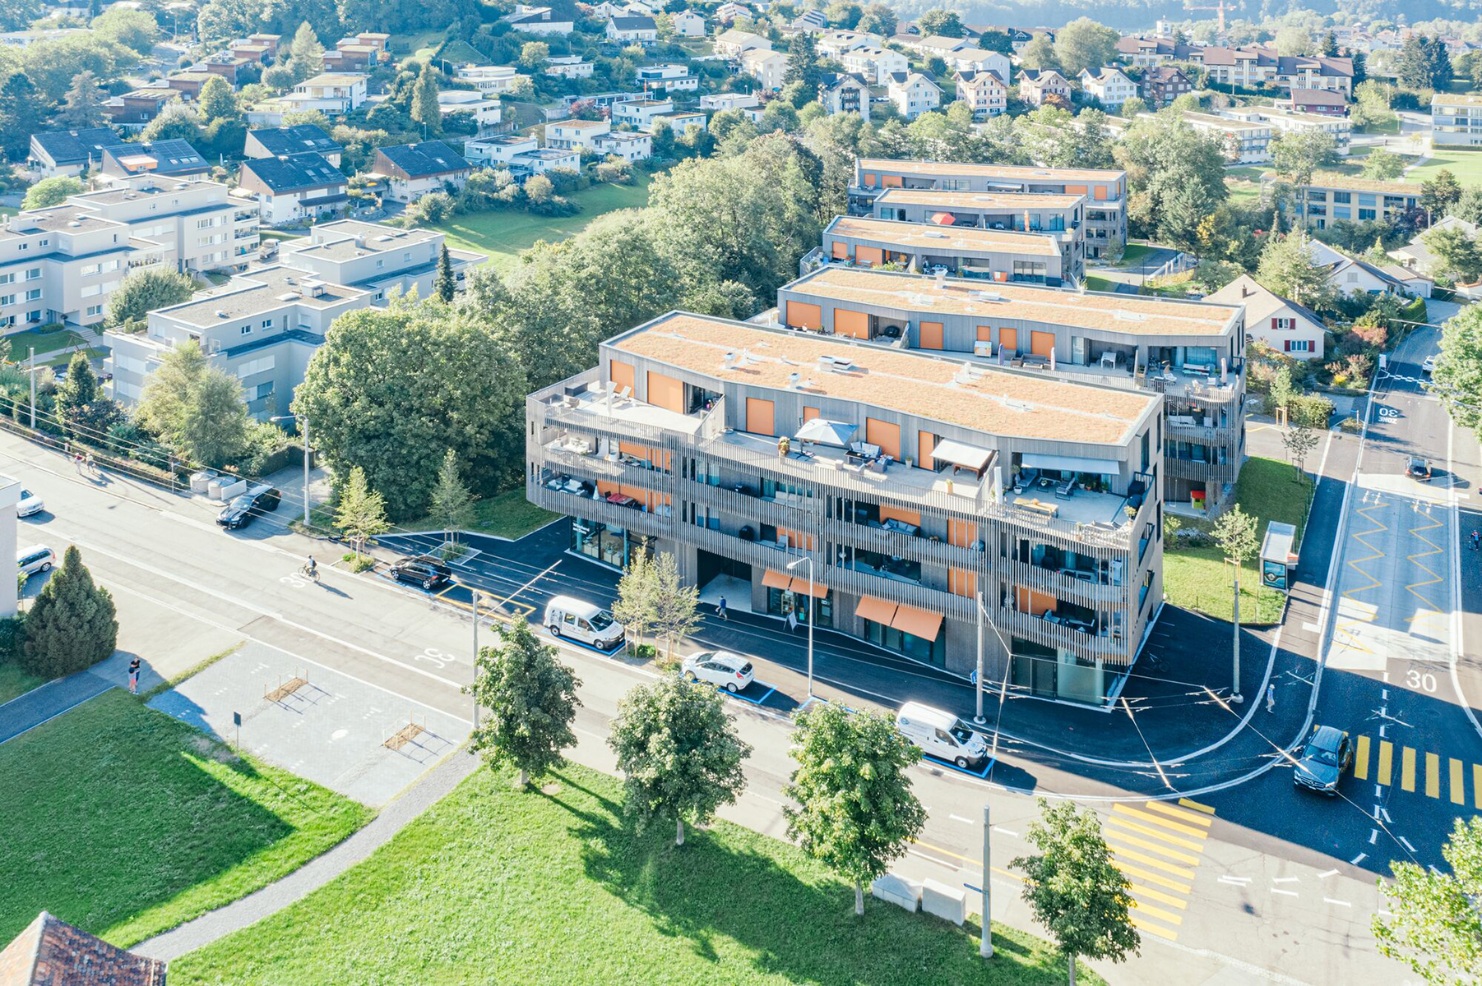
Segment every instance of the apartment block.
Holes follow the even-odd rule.
[[[239,268],[255,256],[259,242],[258,204],[250,198],[232,195],[223,184],[155,176],[123,179],[105,189],[78,194],[56,207],[20,212],[0,225],[0,331],[16,331],[27,326],[59,322],[83,326],[101,323],[108,299],[129,269],[159,264],[177,271],[208,271]]]
[[[1337,220],[1367,221],[1372,220],[1396,220],[1420,208],[1421,187],[1418,183],[1371,180],[1325,172],[1314,174],[1309,184],[1297,187],[1298,200],[1302,205],[1305,224],[1320,229]]]
[[[862,216],[873,214],[875,198],[888,189],[902,189],[984,193],[1018,193],[1085,196],[1085,257],[1096,258],[1108,252],[1120,252],[1127,242],[1126,208],[1127,188],[1125,171],[1113,170],[1067,169],[863,158],[857,160],[855,180],[848,191],[850,214]]]
[[[875,218],[952,227],[1050,234],[1069,249],[1067,269],[1083,270],[1086,253],[1084,214],[1087,198],[1080,194],[993,192],[979,193],[890,188],[877,195],[872,206]]]
[[[1181,118],[1194,129],[1218,140],[1227,161],[1240,164],[1268,163],[1271,159],[1270,145],[1275,130],[1258,116],[1246,119],[1236,119],[1217,115],[1185,111]]]
[[[420,297],[429,297],[433,291],[438,261],[446,236],[437,230],[405,229],[356,220],[343,220],[315,225],[307,236],[282,243],[278,262],[304,271],[321,280],[368,292],[368,304],[383,305],[395,291],[404,294],[415,290]],[[484,254],[449,248],[456,284],[461,289],[467,270],[488,260]]]
[[[687,582],[726,595],[731,609],[799,619],[928,665],[966,674],[976,663],[980,603],[1004,638],[985,635],[988,676],[1006,675],[1020,693],[1095,705],[1107,702],[1136,656],[1162,595],[1160,397],[1144,392],[1025,377],[996,367],[697,315],[671,312],[601,344],[598,366],[527,397],[527,496],[533,503],[571,516],[571,551],[620,568],[639,550],[673,553]]]
[[[1474,94],[1456,94],[1436,92],[1431,100],[1431,111],[1433,119],[1432,142],[1433,146],[1450,146],[1473,147],[1482,146],[1482,97]]]
[[[1059,286],[1079,281],[1084,273],[1070,243],[1048,233],[1024,232],[841,216],[834,219],[824,231],[822,246],[803,258],[805,272],[825,262],[869,268],[883,267],[920,273],[943,272],[962,278]]]
[[[1082,293],[1014,283],[992,283],[828,266],[780,288],[776,317],[782,326],[908,349],[940,353],[1045,382],[1080,382],[1163,397],[1164,423],[1159,435],[1166,466],[1159,474],[1163,499],[1196,510],[1218,510],[1230,500],[1241,465],[1244,445],[1244,323],[1241,307],[1103,293]]]

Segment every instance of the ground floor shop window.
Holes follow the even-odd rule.
[[[789,614],[793,615],[799,625],[807,625],[809,611],[807,594],[774,588],[768,588],[767,612],[771,615],[786,618]],[[817,615],[817,626],[823,628],[832,628],[832,599],[825,597],[817,600],[814,609]]]
[[[890,626],[865,619],[864,637],[872,643],[885,649],[919,661],[941,667],[945,667],[945,622],[934,640],[928,640],[912,635]]]
[[[629,536],[625,529],[610,526],[596,522],[577,520],[571,524],[571,550],[605,564],[618,568],[625,568],[630,556]]]

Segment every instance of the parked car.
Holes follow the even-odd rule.
[[[754,679],[753,665],[743,657],[726,651],[704,651],[690,656],[683,661],[682,674],[691,681],[702,681],[723,688],[732,693],[739,692],[750,686]]]
[[[1427,376],[1431,375],[1435,367],[1436,359],[1435,355],[1426,356],[1421,365],[1422,373]]]
[[[22,488],[17,507],[17,517],[23,518],[35,515],[45,510],[44,500],[28,489]]]
[[[1353,753],[1348,733],[1331,726],[1317,725],[1297,758],[1293,778],[1295,785],[1332,796],[1336,794],[1341,776],[1352,765]]]
[[[217,519],[218,524],[229,530],[238,529],[246,526],[257,516],[277,509],[281,501],[281,491],[267,486],[259,486],[235,498],[219,512]]]
[[[425,590],[429,591],[452,582],[452,572],[450,568],[432,556],[425,555],[392,563],[389,570],[394,579],[419,586]]]
[[[1432,477],[1432,470],[1428,460],[1419,456],[1411,456],[1408,461],[1406,472],[1407,476],[1421,482],[1429,482]]]
[[[38,544],[18,549],[17,554],[18,569],[28,577],[35,574],[47,572],[56,565],[56,557],[53,551],[48,546]]]

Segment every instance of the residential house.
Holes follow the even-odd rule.
[[[732,29],[717,35],[713,43],[714,54],[736,61],[749,51],[769,51],[773,48],[770,40],[749,32]]]
[[[845,30],[831,30],[823,32],[816,40],[815,47],[820,58],[829,58],[838,59],[849,52],[871,47],[878,47],[883,42],[878,35]]]
[[[1301,360],[1322,361],[1325,354],[1326,326],[1318,315],[1306,307],[1283,298],[1263,287],[1248,275],[1243,274],[1234,281],[1203,299],[1212,303],[1244,306],[1246,339],[1265,343],[1277,351]]]
[[[431,192],[443,191],[449,186],[461,188],[472,168],[468,161],[440,139],[420,143],[378,148],[370,170],[390,181],[387,196],[390,200],[408,204]]]
[[[1431,99],[1431,110],[1433,123],[1431,141],[1433,146],[1482,147],[1482,96],[1470,93],[1458,94],[1436,92]]]
[[[1117,41],[1116,48],[1119,57],[1124,63],[1140,68],[1147,68],[1167,64],[1176,60],[1181,61],[1192,60],[1182,56],[1179,49],[1188,47],[1179,45],[1173,37],[1136,37],[1124,36]]]
[[[1062,247],[1062,267],[1079,279],[1086,255],[1086,195],[1045,192],[951,191],[909,188],[887,188],[874,198],[872,215],[877,218],[950,227],[1024,232],[1051,235]]]
[[[496,98],[489,98],[483,93],[470,90],[450,89],[437,92],[437,97],[441,118],[445,121],[452,117],[462,116],[473,120],[478,129],[491,128],[499,125],[502,118],[502,109],[500,101]]]
[[[604,33],[608,41],[621,44],[653,45],[657,40],[657,24],[651,16],[621,16],[608,19]]]
[[[510,163],[510,170],[516,177],[526,177],[558,170],[580,172],[581,165],[580,154],[577,150],[567,150],[545,147],[537,150],[523,152],[514,156]]]
[[[0,331],[11,332],[53,322],[90,327],[102,322],[108,299],[129,270],[156,265],[177,272],[215,271],[238,268],[257,254],[259,220],[258,203],[215,182],[154,174],[120,179],[107,187],[70,196],[64,203],[44,209],[23,211],[0,224]]]
[[[617,157],[632,163],[649,159],[652,155],[652,134],[637,132],[618,131],[595,136],[592,148],[598,153],[608,157]]]
[[[1127,190],[1126,173],[1118,170],[1050,168],[864,158],[857,160],[855,178],[847,192],[850,215],[873,215],[875,198],[886,190],[899,188],[957,192],[1080,195],[1085,197],[1086,257],[1096,258],[1125,247],[1127,232],[1126,214]]]
[[[1231,502],[1244,455],[1244,323],[1241,307],[1093,292],[1074,292],[1022,283],[956,279],[850,268],[830,263],[778,290],[778,319],[786,327],[812,329],[890,346],[931,351],[955,360],[977,357],[1039,380],[1098,382],[1162,399],[1164,468],[1156,471],[1163,498],[1172,503],[1218,509]]]
[[[190,70],[171,74],[164,80],[168,87],[180,92],[182,99],[188,102],[193,102],[199,95],[200,90],[204,83],[214,76],[211,72]]]
[[[1238,108],[1228,108],[1220,111],[1218,115],[1230,119],[1261,123],[1273,130],[1273,137],[1285,133],[1320,131],[1329,134],[1333,139],[1335,151],[1340,156],[1349,155],[1351,147],[1352,125],[1349,117],[1306,113],[1295,113],[1276,107],[1253,106]]]
[[[344,210],[348,206],[347,179],[337,167],[314,151],[290,156],[248,159],[241,164],[238,187],[258,198],[262,222],[273,226],[323,218]]]
[[[36,918],[0,951],[0,980],[7,986],[51,986],[65,983],[77,986],[165,986],[168,963],[161,959],[150,958],[124,950],[42,911]]]
[[[121,178],[150,174],[178,177],[207,174],[212,165],[184,139],[171,139],[103,148],[101,175],[107,179],[114,180]]]
[[[994,72],[977,72],[972,70],[957,73],[955,80],[956,98],[965,103],[972,109],[974,122],[983,122],[1006,112],[1009,88],[1003,79]]]
[[[1244,119],[1194,112],[1184,112],[1181,118],[1194,129],[1218,139],[1227,161],[1233,164],[1252,164],[1265,163],[1271,160],[1270,144],[1274,134],[1273,128],[1257,115],[1252,119]]]
[[[928,76],[919,72],[892,73],[887,82],[887,95],[905,120],[912,120],[923,113],[936,109],[941,103],[941,88]]]
[[[699,88],[699,78],[691,73],[688,65],[681,63],[667,63],[639,67],[636,71],[636,81],[647,91],[653,93],[694,92]]]
[[[587,61],[580,55],[550,56],[541,70],[549,75],[576,80],[591,78],[594,72],[594,63]]]
[[[101,165],[103,148],[123,144],[123,138],[115,131],[106,127],[76,130],[50,131],[31,135],[26,168],[43,178],[82,175],[96,165]]]
[[[1437,260],[1426,240],[1432,232],[1450,229],[1460,230],[1469,240],[1476,241],[1479,233],[1479,226],[1458,217],[1448,216],[1433,223],[1426,231],[1416,234],[1408,243],[1390,251],[1389,255],[1397,260],[1403,267],[1424,274],[1446,272],[1437,268]]]
[[[924,58],[941,57],[960,50],[974,48],[972,41],[966,38],[955,38],[938,35],[923,36],[907,33],[899,33],[890,40],[899,46],[918,53]]]
[[[366,102],[367,94],[367,75],[359,73],[330,73],[326,72],[297,84],[292,92],[280,98],[295,110],[303,112],[319,111],[330,117],[340,116],[354,111]]]
[[[516,3],[512,13],[504,17],[514,31],[541,36],[552,35],[569,35],[574,31],[575,25],[574,19],[568,14],[556,14],[551,7],[541,6],[530,6]]]
[[[1094,74],[1087,69],[1083,69],[1078,79],[1084,92],[1095,99],[1108,110],[1116,112],[1128,99],[1138,96],[1138,85],[1121,70],[1113,66],[1106,66]]]
[[[1274,80],[1276,85],[1289,90],[1306,89],[1319,89],[1342,93],[1346,97],[1351,97],[1353,86],[1353,72],[1352,59],[1345,57],[1308,56],[1278,56]]]
[[[340,166],[343,148],[318,126],[309,123],[285,128],[262,128],[247,131],[243,153],[246,158],[275,158],[310,152],[320,155],[335,168]]]
[[[1399,181],[1378,181],[1325,172],[1314,173],[1308,184],[1296,187],[1297,199],[1306,225],[1325,230],[1329,222],[1340,220],[1366,221],[1375,220],[1399,220],[1421,209],[1420,202],[1421,188],[1418,183]]]
[[[699,104],[701,111],[718,112],[732,110],[739,112],[752,123],[760,123],[763,113],[759,98],[753,93],[719,93],[700,96]]]
[[[539,150],[541,145],[535,136],[516,132],[508,133],[481,134],[464,142],[464,154],[467,161],[477,167],[511,166],[517,156]]]
[[[455,80],[470,85],[485,95],[498,96],[510,90],[518,76],[513,66],[484,66],[467,65],[458,67],[455,71]]]
[[[803,259],[804,272],[822,263],[843,263],[867,268],[886,266],[922,273],[944,271],[953,276],[1001,282],[1045,284],[1057,287],[1078,282],[1084,274],[1069,243],[1051,234],[903,222],[882,219],[838,216],[824,230],[822,245]]]
[[[894,49],[872,46],[852,50],[841,55],[839,60],[846,71],[860,76],[865,79],[873,86],[884,86],[895,73],[908,73],[911,65],[906,55]]]
[[[1349,103],[1347,95],[1340,90],[1299,88],[1292,89],[1288,98],[1284,100],[1278,100],[1276,105],[1298,113],[1342,117],[1347,116]]]
[[[661,124],[667,125],[675,136],[683,136],[691,126],[698,127],[702,132],[708,130],[708,116],[702,112],[678,112],[669,114],[660,114],[654,117],[648,130],[652,132]]]
[[[1192,91],[1192,86],[1184,72],[1173,66],[1165,65],[1146,69],[1141,82],[1142,97],[1149,107],[1155,110],[1167,107],[1179,96]]]
[[[527,400],[527,497],[541,507],[572,516],[570,551],[620,569],[637,550],[674,556],[684,582],[706,591],[722,573],[735,608],[830,629],[916,661],[966,676],[978,664],[978,599],[1004,637],[989,634],[983,674],[1008,677],[1029,694],[1094,705],[1107,704],[1130,667],[1162,596],[1159,489],[1149,479],[1163,463],[1155,434],[1161,396],[1045,379],[861,342],[685,313],[669,313],[603,342],[596,367],[531,394]],[[810,556],[818,563],[812,578],[797,578],[789,563]],[[798,454],[779,454],[779,437],[788,439]],[[815,419],[827,425],[816,433],[799,430]],[[1006,399],[1025,410],[1004,414]]]
[[[607,120],[587,121],[589,120],[568,119],[546,123],[544,133],[544,145],[549,148],[569,150],[578,150],[583,149],[596,150],[594,140],[611,132],[611,123]]]
[[[651,131],[653,122],[656,117],[673,113],[675,108],[672,99],[642,99],[614,105],[611,110],[611,122],[615,125],[629,125],[638,130]]]
[[[166,85],[160,84],[136,89],[105,100],[101,108],[110,125],[128,133],[134,133],[142,130],[157,117],[166,106],[180,98],[180,93]]]
[[[749,6],[729,0],[715,9],[714,16],[718,24],[728,27],[738,18],[744,18],[749,19],[753,17],[754,13]]]
[[[669,15],[675,35],[679,37],[704,37],[707,29],[705,18],[700,14],[691,10],[683,10]]]
[[[756,79],[759,87],[765,91],[779,91],[784,83],[787,66],[787,56],[781,53],[763,49],[751,49],[740,55],[742,71]]]
[[[1069,108],[1072,90],[1070,83],[1060,72],[1054,69],[1033,70],[1026,69],[1021,72],[1018,85],[1020,97],[1026,104],[1036,107],[1046,105],[1047,101],[1053,105],[1059,105]]]
[[[828,29],[827,18],[822,10],[814,9],[804,11],[800,16],[793,19],[790,26],[793,32],[802,33],[822,33]]]
[[[1011,76],[1011,62],[1007,56],[995,51],[987,51],[973,47],[959,49],[941,56],[950,71],[958,71],[993,72],[1006,82]]]
[[[870,118],[870,105],[871,95],[869,85],[862,77],[849,73],[824,73],[819,86],[819,101],[830,115],[842,113],[852,113],[860,116],[867,123]]]

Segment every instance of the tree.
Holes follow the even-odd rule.
[[[223,466],[241,450],[246,440],[248,418],[239,380],[222,369],[212,366],[195,340],[167,350],[145,388],[136,413],[139,424],[191,461],[215,468]]]
[[[69,196],[85,192],[85,186],[81,179],[76,177],[59,175],[43,179],[28,189],[22,202],[22,208],[28,210],[45,208],[63,203]]]
[[[1430,230],[1421,237],[1436,258],[1435,270],[1451,278],[1457,283],[1474,284],[1482,275],[1482,249],[1462,228],[1451,226]]]
[[[816,39],[814,33],[807,31],[798,31],[788,44],[787,65],[784,77],[784,83],[800,83],[805,102],[817,98],[819,85],[823,75],[816,48]]]
[[[413,85],[409,115],[413,121],[423,126],[429,134],[439,133],[441,129],[441,110],[438,100],[439,88],[435,72],[430,62],[424,64]]]
[[[1431,392],[1437,394],[1457,424],[1474,429],[1482,438],[1482,306],[1467,306],[1443,325],[1441,347],[1432,376]]]
[[[1311,36],[1305,27],[1298,25],[1286,25],[1277,30],[1274,40],[1278,55],[1285,56],[1311,55],[1313,46]]]
[[[684,584],[674,554],[662,553],[653,563],[650,571],[653,626],[655,637],[666,641],[666,653],[672,660],[675,650],[699,623],[698,586]]]
[[[1393,87],[1385,83],[1371,80],[1355,86],[1355,104],[1350,114],[1354,126],[1380,126],[1395,120],[1396,115],[1391,108],[1391,101],[1393,94]]]
[[[368,486],[364,470],[357,466],[352,468],[345,482],[337,487],[338,501],[335,517],[335,523],[349,540],[358,561],[367,540],[389,529],[383,495]]]
[[[1463,189],[1450,169],[1441,169],[1431,179],[1421,182],[1421,206],[1427,210],[1428,215],[1446,214],[1450,208],[1460,200]]]
[[[933,36],[956,38],[962,38],[965,33],[962,23],[956,11],[939,8],[933,8],[922,13],[915,23],[922,37]]]
[[[1118,109],[1117,115],[1125,119],[1131,120],[1149,111],[1148,105],[1141,97],[1133,96],[1126,99]]]
[[[447,449],[430,499],[429,516],[443,528],[448,542],[456,543],[458,532],[472,523],[475,498],[461,479],[458,454],[452,449]]]
[[[1123,962],[1129,953],[1137,954],[1142,940],[1131,920],[1130,883],[1113,862],[1095,812],[1066,801],[1055,805],[1040,797],[1041,819],[1030,824],[1026,838],[1040,852],[1012,860],[1010,866],[1025,872],[1022,896],[1067,957],[1070,983],[1074,986],[1077,956]]]
[[[1213,527],[1212,536],[1216,544],[1233,566],[1234,573],[1232,634],[1233,640],[1233,663],[1232,696],[1240,696],[1239,666],[1240,644],[1240,576],[1245,559],[1253,555],[1257,548],[1258,522],[1256,518],[1245,513],[1238,502],[1219,517]]]
[[[449,251],[445,243],[441,246],[437,271],[434,283],[434,295],[443,302],[447,303],[452,301],[456,292],[456,279],[453,269]]]
[[[323,72],[324,66],[324,48],[314,30],[307,22],[302,22],[298,27],[290,44],[288,65],[292,68],[292,82],[296,84]]]
[[[91,70],[85,70],[75,76],[54,119],[58,125],[71,129],[98,128],[105,120],[102,106],[105,95],[96,75]]]
[[[1420,34],[1414,34],[1405,40],[1395,65],[1396,75],[1401,86],[1412,91],[1427,89],[1446,90],[1452,77],[1452,69],[1448,52],[1444,40],[1438,37],[1433,38]]]
[[[469,687],[479,707],[489,711],[473,734],[472,746],[493,769],[507,764],[518,771],[516,787],[524,790],[532,776],[538,777],[565,763],[562,750],[577,743],[571,727],[581,703],[575,691],[582,685],[571,669],[559,662],[556,647],[539,643],[526,620],[517,619],[501,632],[501,646],[480,648],[474,683]]]
[[[994,51],[1012,57],[1014,53],[1011,36],[1005,31],[991,29],[982,32],[977,45],[985,51]]]
[[[714,688],[687,683],[675,675],[666,675],[654,684],[634,688],[618,703],[618,714],[612,721],[608,743],[616,755],[618,769],[624,774],[625,812],[636,818],[641,828],[656,818],[675,818],[677,847],[683,845],[685,821],[701,826],[709,822],[721,805],[734,803],[747,782],[741,765],[752,749],[738,737],[720,694]]]
[[[1063,71],[1073,78],[1084,69],[1097,70],[1116,61],[1116,45],[1121,36],[1115,29],[1106,27],[1087,17],[1081,17],[1067,24],[1058,30],[1054,43],[1054,53]]]
[[[1282,297],[1312,308],[1326,307],[1332,299],[1333,290],[1329,283],[1327,271],[1313,263],[1305,234],[1300,231],[1285,235],[1271,234],[1261,254],[1255,278],[1262,286]]]
[[[627,633],[630,652],[636,655],[642,650],[644,637],[655,622],[656,607],[651,556],[646,541],[640,549],[632,551],[628,565],[620,578],[617,588],[617,599],[613,606],[613,617],[623,625]]]
[[[388,491],[387,509],[395,520],[425,516],[444,451],[454,449],[465,468],[464,477],[476,494],[495,493],[512,464],[523,463],[523,412],[526,387],[524,371],[504,325],[469,307],[398,297],[385,309],[360,309],[338,317],[311,359],[292,405],[293,413],[311,419],[318,447],[341,475],[359,465],[374,488]]]
[[[1287,450],[1297,471],[1297,478],[1300,483],[1305,476],[1305,459],[1319,445],[1320,439],[1315,429],[1302,426],[1292,426],[1282,437],[1283,444]]]
[[[875,2],[865,6],[857,26],[859,32],[879,35],[886,38],[892,37],[896,33],[897,27],[897,18],[892,8],[883,3]]]
[[[1371,149],[1369,155],[1365,157],[1361,177],[1367,179],[1387,181],[1398,179],[1405,171],[1405,160],[1397,154],[1381,147]]]
[[[197,102],[200,114],[206,123],[221,119],[237,118],[239,112],[236,95],[230,84],[222,77],[213,75],[202,85]]]
[[[169,104],[141,131],[141,138],[146,141],[158,141],[175,139],[193,141],[200,137],[200,129],[194,111],[177,102]]]
[[[150,54],[159,35],[158,24],[153,15],[140,10],[114,6],[91,21],[90,28],[96,35],[116,42],[140,55],[146,56]]]
[[[532,70],[537,70],[546,63],[550,56],[550,47],[546,42],[532,41],[523,44],[520,51],[519,59],[521,64]]]
[[[863,10],[860,5],[849,0],[832,0],[825,9],[825,15],[830,26],[851,31],[856,29],[863,15]]]
[[[123,413],[117,403],[100,392],[97,378],[87,354],[80,351],[73,354],[69,362],[66,380],[57,387],[56,396],[57,413],[66,431],[75,438],[96,445],[105,444],[109,429],[123,419]]]
[[[1270,143],[1273,168],[1281,175],[1290,179],[1293,184],[1303,186],[1310,183],[1313,173],[1319,169],[1333,164],[1336,160],[1336,144],[1331,134],[1319,130],[1287,131]]]
[[[1058,59],[1055,52],[1055,47],[1048,34],[1040,33],[1034,35],[1024,47],[1020,53],[1021,64],[1026,68],[1037,70],[1059,69]]]
[[[1187,237],[1187,225],[1194,213],[1214,214],[1229,195],[1224,180],[1226,159],[1217,137],[1201,135],[1175,114],[1161,113],[1134,120],[1113,150],[1113,158],[1128,174],[1129,220],[1147,235],[1160,237],[1177,235]],[[1179,200],[1178,209],[1170,207],[1175,198]]]
[[[875,712],[850,713],[840,706],[825,703],[804,712],[797,718],[799,728],[788,754],[798,763],[784,794],[800,807],[784,807],[789,833],[807,854],[823,863],[854,884],[856,916],[864,913],[863,886],[884,874],[891,862],[901,857],[925,825],[926,812],[912,789],[908,769],[921,760],[921,752],[897,730],[890,716]]]
[[[1339,53],[1335,32],[1329,29],[1323,37],[1319,47],[1318,53],[1324,57],[1337,57]]]
[[[109,299],[105,322],[111,328],[144,318],[150,312],[190,300],[195,290],[195,283],[190,277],[159,267],[143,267],[128,273]]]
[[[0,87],[0,131],[3,135],[3,149],[14,160],[23,156],[31,134],[40,130],[44,114],[46,101],[26,72],[18,71],[10,75]]]
[[[79,549],[74,544],[66,550],[62,566],[45,585],[32,605],[25,622],[25,642],[21,663],[24,670],[39,677],[52,679],[87,669],[112,654],[116,646],[118,626],[115,605],[108,590],[94,584],[91,574],[82,562]]]
[[[1399,860],[1392,862],[1394,881],[1380,884],[1388,903],[1389,917],[1374,916],[1371,927],[1381,954],[1404,962],[1428,983],[1441,984],[1475,981],[1482,973],[1482,915],[1475,904],[1482,893],[1482,818],[1454,819],[1452,831],[1441,851],[1452,872],[1425,868],[1414,862]]]

